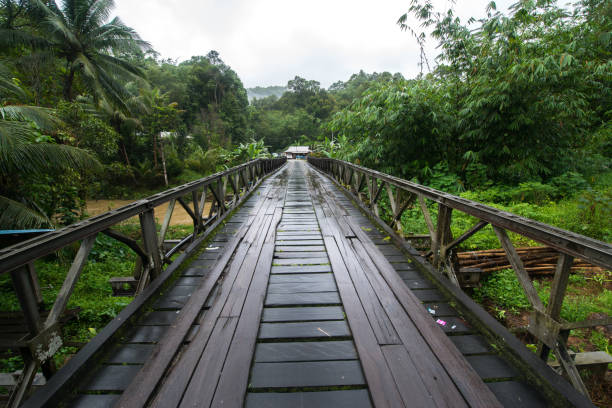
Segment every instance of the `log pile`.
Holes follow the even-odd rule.
[[[553,275],[555,270],[559,253],[553,249],[548,247],[522,247],[516,249],[525,267],[526,271],[532,275]],[[503,249],[462,252],[457,253],[460,268],[475,268],[480,269],[485,273],[511,268],[510,264]],[[574,273],[579,270],[583,271],[596,272],[602,271],[602,269],[587,262],[580,259],[576,258],[571,269]]]

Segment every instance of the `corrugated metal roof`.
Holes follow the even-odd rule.
[[[311,151],[308,146],[291,146],[284,152],[287,153],[295,153],[300,154],[307,153],[311,152]]]

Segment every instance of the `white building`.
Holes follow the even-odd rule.
[[[311,152],[311,151],[308,146],[291,146],[284,152],[288,160],[289,159],[303,159],[307,157]]]

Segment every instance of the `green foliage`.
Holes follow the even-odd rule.
[[[530,304],[521,286],[512,270],[504,270],[495,272],[486,277],[481,287],[474,290],[474,296],[476,300],[482,303],[486,299],[490,299],[494,300],[495,304],[504,309],[516,313],[522,310],[530,309]]]
[[[399,80],[391,82],[375,83],[362,98],[358,99],[345,109],[335,114],[328,127],[330,131],[346,136],[355,147],[352,158],[367,167],[374,168],[404,178],[420,177],[445,158],[451,136],[450,130],[452,118],[449,113],[450,106],[441,96],[438,85],[428,80]]]

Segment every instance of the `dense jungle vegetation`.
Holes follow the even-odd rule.
[[[237,73],[214,50],[181,62],[164,59],[145,40],[113,14],[113,0],[0,0],[0,229],[61,227],[86,216],[85,201],[94,198],[138,198],[252,159],[278,153],[293,144],[308,145],[319,155],[343,159],[504,209],[608,242],[612,241],[612,4],[611,0],[585,0],[563,7],[550,0],[521,0],[503,14],[490,2],[484,19],[462,21],[450,10],[437,10],[432,0],[411,0],[406,14],[398,17],[398,35],[411,35],[421,48],[421,75],[407,79],[400,73],[357,73],[324,89],[319,82],[297,76],[282,86],[251,88],[251,102]],[[82,321],[67,328],[76,341],[86,341],[130,300],[109,298],[108,277],[130,275],[135,256],[112,239],[100,238],[70,306],[83,306]],[[612,314],[611,274],[572,278],[577,291],[563,317],[576,321],[597,310]],[[527,309],[517,281],[503,271],[493,275],[475,295],[483,302],[491,301],[500,318]],[[44,301],[50,304],[61,282],[68,258],[61,256],[37,263],[43,287],[50,287]],[[486,230],[464,243],[464,249],[486,249],[500,246],[491,230]],[[416,208],[407,210],[401,221],[409,234],[428,231]],[[609,338],[596,331],[572,333],[610,353]],[[0,281],[0,311],[16,307],[8,278]],[[471,224],[469,218],[455,217],[452,228],[459,234]],[[429,44],[438,45],[435,59],[426,54]],[[133,225],[124,225],[124,233],[138,234]],[[546,299],[547,282],[538,287]],[[8,359],[3,366],[13,368]]]

